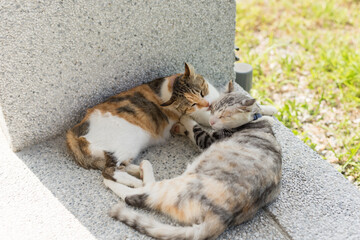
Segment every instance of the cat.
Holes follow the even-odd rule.
[[[236,93],[230,94],[225,98],[221,99],[209,107],[213,116],[214,114],[214,108],[217,108],[217,116],[209,117],[209,124],[215,131],[210,134],[204,131],[196,122],[192,121],[188,118],[185,122],[187,127],[178,122],[172,127],[172,135],[186,135],[202,150],[206,149],[214,142],[220,139],[232,136],[233,133],[241,130],[243,125],[253,120],[256,120],[263,115],[270,116],[276,115],[277,111],[276,107],[257,104],[255,99],[251,98],[252,97],[245,92],[238,92]],[[227,89],[225,93],[229,93],[234,92],[234,86],[231,80],[228,84]],[[222,125],[225,118],[230,118],[230,120],[226,121],[226,126]],[[239,105],[235,105],[236,101]],[[234,112],[238,112],[238,114],[234,114]],[[237,90],[242,91],[242,89]]]
[[[87,169],[92,168],[101,170],[104,177],[112,179],[116,167],[125,167],[127,171],[135,175],[138,173],[138,166],[129,163],[146,147],[164,142],[170,135],[170,130],[174,123],[178,122],[181,115],[188,114],[201,123],[207,125],[210,114],[207,110],[211,101],[219,96],[218,90],[200,75],[196,74],[192,65],[185,63],[185,72],[181,74],[176,74],[164,78],[160,78],[120,93],[89,109],[81,122],[69,130],[66,135],[67,145],[74,157],[77,164]]]
[[[258,210],[273,201],[278,195],[280,191],[281,169],[282,164],[281,149],[272,130],[273,117],[261,116],[261,109],[251,97],[245,96],[240,92],[234,92],[231,84],[229,84],[228,91],[211,105],[211,117],[209,121],[215,130],[212,134],[199,129],[199,125],[186,115],[180,119],[182,128],[177,127],[177,133],[186,132],[195,143],[201,142],[199,136],[206,135],[211,141],[207,149],[194,159],[183,174],[174,178],[156,182],[153,174],[153,170],[149,161],[143,160],[140,165],[142,180],[136,178],[123,171],[118,173],[118,183],[104,178],[104,184],[114,192],[129,205],[137,207],[153,209],[161,212],[180,222],[183,226],[174,226],[163,224],[152,218],[127,208],[123,202],[114,206],[110,212],[110,216],[121,221],[142,233],[158,239],[215,239],[228,227],[238,225],[252,218]],[[133,182],[141,181],[134,189],[127,186],[134,186]]]

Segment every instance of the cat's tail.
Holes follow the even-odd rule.
[[[268,105],[259,105],[261,110],[261,114],[268,116],[272,116],[276,114],[278,111],[275,107]]]
[[[222,233],[226,228],[219,218],[213,214],[209,214],[209,215],[205,217],[203,222],[199,224],[190,226],[173,226],[161,223],[154,219],[146,215],[142,214],[130,209],[125,206],[124,202],[121,202],[112,208],[110,212],[110,216],[120,221],[142,233],[154,238],[164,240],[178,239],[179,240],[191,240],[214,239]]]
[[[89,151],[89,143],[86,139],[85,137],[81,137],[76,134],[73,127],[73,129],[68,130],[67,134],[66,135],[66,139],[67,145],[72,154],[74,155],[75,161],[77,164],[86,169],[100,169],[100,170],[104,169],[106,161],[105,159],[98,158],[91,156],[90,152]]]

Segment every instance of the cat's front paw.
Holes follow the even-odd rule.
[[[177,123],[175,123],[172,127],[170,131],[173,136],[175,135],[179,135],[186,136],[188,135],[188,132],[184,126],[179,122]]]
[[[193,127],[198,124],[197,123],[197,122],[190,117],[186,115],[184,115],[180,118],[180,122],[188,131],[192,131]]]

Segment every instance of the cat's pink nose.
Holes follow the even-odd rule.
[[[215,124],[215,120],[211,119],[210,118],[209,123],[211,126]]]

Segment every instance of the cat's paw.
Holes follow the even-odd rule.
[[[104,178],[103,181],[104,185],[108,188],[111,189],[111,185],[112,187],[115,183],[116,185],[116,182],[112,180]]]
[[[188,132],[184,126],[185,125],[183,125],[179,122],[177,123],[175,123],[172,127],[170,131],[173,136],[176,135],[182,135],[187,136],[188,134]]]
[[[186,115],[184,115],[180,118],[180,122],[184,127],[190,131],[193,129],[193,126],[197,125],[197,122],[190,117]]]
[[[261,111],[262,114],[268,116],[272,116],[276,115],[278,111],[274,106],[266,105],[260,105]]]
[[[150,161],[146,160],[142,160],[139,166],[142,172],[144,168],[152,168],[152,165]]]

